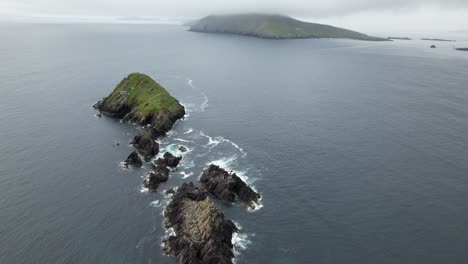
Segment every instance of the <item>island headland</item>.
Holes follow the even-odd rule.
[[[290,39],[313,38],[339,38],[372,41],[389,41],[389,39],[370,36],[362,33],[346,29],[323,24],[311,23],[298,20],[288,16],[267,14],[239,14],[235,15],[211,15],[189,23],[189,31],[198,32],[233,34],[250,36],[269,39]]]

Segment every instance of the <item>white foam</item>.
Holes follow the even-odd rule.
[[[174,138],[174,140],[183,142],[192,143],[196,143],[193,141],[180,138]]]
[[[206,94],[203,93],[203,97],[204,97],[203,101],[200,106],[200,111],[202,112],[206,111],[205,110],[208,106],[209,99],[208,98],[206,95]]]
[[[139,190],[140,190],[141,193],[148,193],[149,192],[148,188],[147,188],[143,185],[141,185]]]
[[[193,175],[193,172],[192,172],[187,173],[183,171],[179,173],[182,175],[182,179],[185,179]]]
[[[194,88],[193,84],[193,80],[191,79],[187,79],[187,84],[189,87]]]
[[[254,208],[248,207],[247,211],[248,210],[250,212],[254,212],[259,210],[264,207],[264,206],[261,201],[263,197],[264,196],[261,196],[257,203],[253,202],[254,206]],[[252,187],[251,187],[254,191],[258,193],[257,190],[256,190]]]
[[[208,143],[207,144],[211,150],[214,146],[215,147],[221,143],[226,143],[230,144],[235,148],[241,153],[244,158],[247,154],[239,145],[230,140],[220,136],[214,137],[214,138],[205,134],[203,131],[200,131],[200,136],[202,136],[208,139]]]
[[[183,133],[185,134],[189,134],[193,132],[193,128],[189,128],[186,132]]]
[[[162,203],[160,200],[156,200],[149,203],[151,204],[148,204],[152,207],[161,207]]]
[[[251,246],[252,242],[249,237],[254,237],[255,235],[256,234],[241,233],[242,228],[238,223],[233,221],[237,228],[238,228],[238,232],[233,233],[231,243],[232,241],[233,247],[234,255],[237,256],[243,251],[247,249],[250,244]]]

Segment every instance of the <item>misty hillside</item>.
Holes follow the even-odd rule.
[[[365,34],[341,28],[320,24],[304,22],[287,16],[279,15],[253,14],[244,14],[240,15],[213,15],[205,17],[197,21],[190,23],[190,31],[198,32],[217,33],[238,34],[258,37],[262,38],[283,39],[306,38],[343,38],[360,40],[379,41],[384,41],[387,39],[369,36]]]

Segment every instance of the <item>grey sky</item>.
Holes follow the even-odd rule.
[[[133,17],[192,18],[214,13],[261,12],[269,12],[286,14],[312,21],[334,24],[338,26],[347,26],[355,29],[375,32],[422,31],[446,31],[468,29],[468,0],[326,0],[198,0],[0,0],[0,18],[7,19],[25,19],[29,18],[42,19],[54,18],[64,20],[74,20],[85,19],[90,20],[109,19],[117,17]]]

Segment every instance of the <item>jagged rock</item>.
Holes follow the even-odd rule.
[[[173,168],[177,167],[182,158],[183,157],[176,157],[170,153],[168,152],[166,152],[163,156],[167,166]]]
[[[163,157],[156,160],[151,164],[152,170],[149,179],[144,182],[145,187],[147,187],[151,192],[155,192],[160,183],[168,181],[169,173],[170,171],[168,167],[176,167],[180,161],[181,157],[175,157],[170,152],[166,152]]]
[[[141,167],[142,165],[142,161],[137,152],[135,151],[133,151],[127,158],[124,162],[126,167],[128,168],[129,165],[136,167]]]
[[[179,149],[181,152],[186,152],[187,150],[188,149],[184,146],[180,146]]]
[[[223,213],[215,207],[212,201],[207,197],[207,193],[194,186],[193,183],[184,183],[173,196],[172,200],[165,210],[165,224],[166,228],[173,228],[175,234],[163,239],[164,251],[168,254],[178,257],[180,264],[231,264],[234,256],[233,251],[232,238],[232,234],[239,230],[232,221],[225,219]]]
[[[144,156],[145,161],[150,161],[154,156],[158,154],[159,150],[159,145],[155,140],[154,131],[151,129],[147,129],[135,136],[131,143],[132,144],[133,144],[138,151]]]
[[[224,169],[212,164],[206,169],[204,171],[200,179],[200,181],[205,188],[212,194],[221,200],[229,202],[233,202],[238,199],[252,208],[254,209],[260,198],[260,195],[254,191],[240,178],[234,173],[229,173]]]
[[[168,180],[168,174],[163,173],[159,172],[151,172],[149,175],[149,179],[145,180],[144,182],[144,186],[151,192],[156,192],[157,189],[160,183],[165,182]]]

